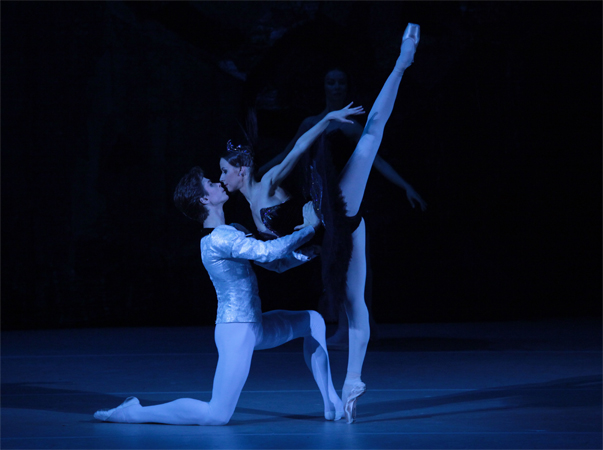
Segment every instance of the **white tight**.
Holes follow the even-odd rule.
[[[323,398],[325,416],[335,417],[335,411],[342,411],[342,404],[333,386],[325,340],[325,325],[322,316],[314,311],[286,311],[280,310],[263,313],[263,323],[233,323],[217,324],[215,330],[215,340],[219,355],[210,403],[190,398],[184,398],[163,404],[144,407],[136,405],[116,410],[108,419],[113,422],[178,424],[183,425],[226,425],[233,414],[241,392],[248,376],[254,350],[274,348],[296,338],[304,337],[304,355],[306,363],[312,372]]]
[[[352,254],[347,274],[346,299],[344,306],[348,318],[349,334],[349,351],[347,371],[353,373],[361,374],[366,351],[370,337],[370,326],[368,309],[364,298],[366,277],[366,267],[365,244],[366,232],[364,219],[362,219],[360,225],[352,234],[353,245]]]
[[[343,170],[339,184],[347,207],[347,215],[353,217],[358,213],[370,172],[382,139],[385,125],[391,114],[405,67],[400,56],[394,70],[387,79],[370,112],[362,135],[354,151]],[[366,277],[366,257],[365,253],[366,235],[364,220],[362,220],[359,227],[352,233],[353,248],[350,263],[347,274],[347,298],[344,305],[349,325],[349,340],[348,375],[352,373],[360,376],[370,336],[370,327],[368,310],[364,297]],[[403,44],[402,51],[406,50],[404,46],[409,46],[408,42]]]

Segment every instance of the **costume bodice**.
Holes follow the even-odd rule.
[[[296,226],[303,224],[303,200],[298,197],[291,197],[284,202],[270,207],[260,209],[260,216],[263,224],[273,235],[269,233],[260,233],[263,239],[271,239],[284,236],[293,232]]]
[[[201,239],[201,249],[202,261],[216,290],[218,303],[216,323],[245,322],[261,322],[261,306],[256,277],[248,260],[233,258],[231,247],[233,242],[242,242],[246,238],[245,234],[230,226],[221,226]]]

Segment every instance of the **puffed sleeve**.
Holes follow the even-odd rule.
[[[269,241],[261,241],[251,237],[246,237],[244,233],[240,232],[233,234],[230,249],[231,257],[256,261],[262,263],[266,263],[287,257],[296,249],[311,239],[314,234],[314,227],[305,227],[300,230],[296,231],[289,235]]]

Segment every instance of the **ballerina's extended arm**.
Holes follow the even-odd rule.
[[[346,116],[364,114],[362,106],[352,108],[351,103],[343,109],[329,113],[315,125],[301,136],[296,142],[294,147],[287,155],[282,162],[269,170],[261,179],[261,183],[269,183],[270,191],[274,191],[280,184],[291,172],[305,151],[307,151],[316,139],[327,127],[331,120],[335,120],[346,123],[353,122]]]

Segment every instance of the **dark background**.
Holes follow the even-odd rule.
[[[420,23],[422,36],[413,65],[404,76],[393,115],[387,125],[380,153],[429,203],[426,213],[411,208],[403,192],[373,172],[364,205],[371,246],[373,314],[377,323],[534,319],[601,315],[601,16],[600,2],[2,2],[2,329],[67,327],[213,324],[215,317],[215,293],[199,259],[199,226],[183,217],[172,204],[172,192],[179,178],[194,165],[202,165],[212,177],[218,178],[218,156],[229,138],[240,139],[239,124],[248,106],[257,105],[261,140],[260,164],[284,149],[303,118],[323,109],[322,75],[329,66],[340,65],[350,72],[353,100],[368,110],[397,58],[402,32],[408,22]],[[258,269],[264,310],[315,308],[313,263],[295,273],[274,275]],[[227,203],[227,219],[249,224],[248,206],[239,196]]]

